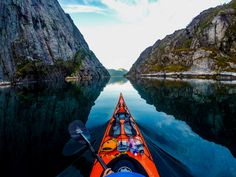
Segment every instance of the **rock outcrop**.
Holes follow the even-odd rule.
[[[90,49],[83,36],[74,24],[69,15],[64,13],[57,0],[1,0],[0,5],[0,80],[7,80],[11,81],[20,80],[43,80],[47,79],[51,80],[57,78],[62,78],[68,75],[76,75],[82,78],[85,76],[87,78],[98,78],[109,75],[108,73]]]
[[[192,21],[186,28],[176,31],[172,34],[167,36],[163,39],[158,41],[152,46],[147,48],[133,65],[128,74],[130,76],[137,76],[156,73],[177,73],[197,75],[200,74],[219,74],[223,72],[232,73],[236,73],[236,1],[234,0],[231,3],[209,9],[203,12],[195,18]]]

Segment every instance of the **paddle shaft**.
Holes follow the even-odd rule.
[[[83,138],[89,147],[89,148],[92,153],[96,158],[99,162],[103,168],[104,170],[108,169],[108,168],[105,163],[101,158],[96,152],[93,147],[87,139],[82,133],[80,133],[82,138]]]

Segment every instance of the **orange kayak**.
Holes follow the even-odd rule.
[[[143,175],[149,177],[159,177],[159,174],[147,145],[138,127],[129,111],[127,106],[121,93],[118,103],[110,120],[99,148],[98,154],[103,160],[109,168],[110,168],[115,172],[135,172]],[[99,162],[95,160],[90,176],[91,177],[101,177],[103,174],[103,169]]]

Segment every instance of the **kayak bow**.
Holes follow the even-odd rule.
[[[112,116],[109,122],[101,143],[98,152],[98,154],[109,168],[110,168],[115,172],[134,172],[150,177],[159,177],[159,174],[155,165],[153,159],[144,139],[138,127],[129,111],[127,106],[121,93],[119,99],[119,100]],[[95,160],[90,176],[91,177],[102,177],[104,169],[98,161],[99,160]]]

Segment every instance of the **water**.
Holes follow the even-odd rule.
[[[67,131],[67,127],[70,121],[77,119],[82,120],[90,130],[94,138],[93,144],[97,149],[106,128],[106,124],[113,112],[121,91],[129,107],[131,113],[134,117],[147,142],[161,176],[191,176],[230,177],[236,176],[236,95],[236,85],[209,81],[165,81],[144,79],[131,82],[123,78],[113,78],[109,81],[77,83],[61,84],[52,84],[41,86],[30,86],[13,89],[7,88],[0,90],[0,163],[0,176],[8,177],[13,176],[35,177],[40,176],[88,176],[92,166],[93,160],[89,152],[85,150],[80,154],[74,157],[63,157],[62,152],[63,147],[69,138]]]

